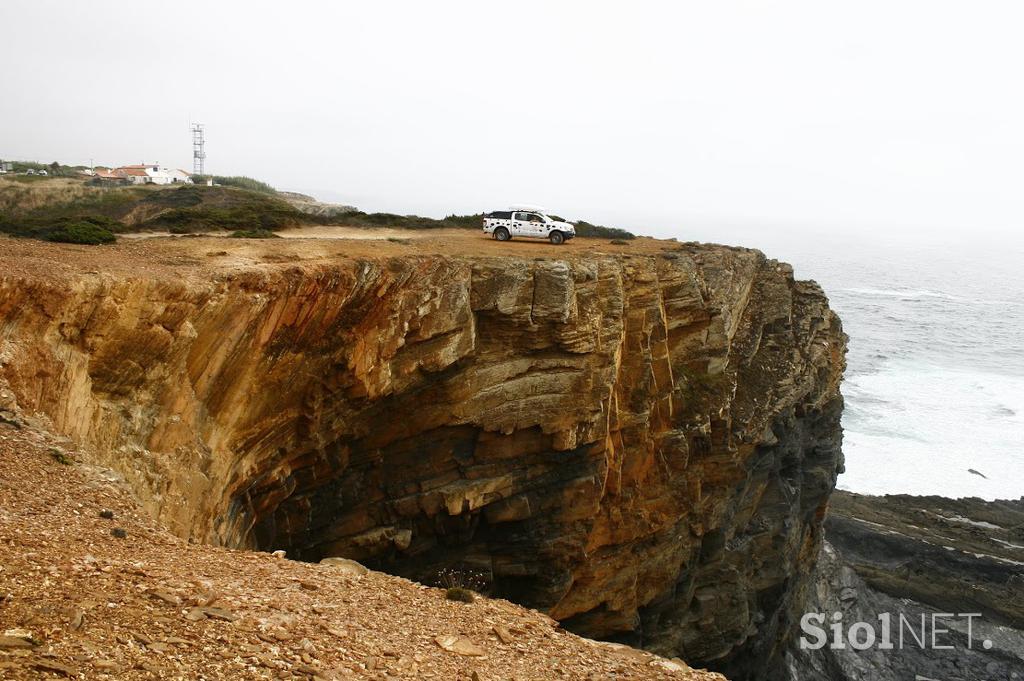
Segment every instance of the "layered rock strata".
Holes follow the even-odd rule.
[[[632,256],[537,249],[535,257],[428,253],[298,258],[292,244],[257,245],[273,255],[219,267],[158,240],[148,246],[117,246],[139,261],[131,274],[92,269],[86,259],[57,267],[12,268],[0,276],[0,375],[22,410],[47,416],[55,429],[87,447],[97,461],[121,471],[149,511],[181,536],[228,546],[283,550],[307,560],[346,555],[383,570],[428,581],[444,566],[480,573],[492,593],[545,611],[583,635],[621,641],[726,671],[735,679],[776,677],[820,546],[824,509],[842,464],[839,385],[844,365],[845,335],[817,284],[794,280],[792,269],[755,251],[717,246],[657,243]],[[40,246],[42,258],[63,259],[59,246]],[[211,250],[208,255],[234,257],[232,250]]]
[[[809,591],[808,612],[824,614],[829,644],[816,648],[794,644],[787,667],[792,681],[852,681],[863,679],[890,681],[913,678],[971,681],[1012,681],[1024,678],[1024,500],[987,502],[979,499],[952,499],[898,495],[879,497],[835,492],[826,523],[827,538]],[[831,627],[838,612],[844,636],[855,622],[870,624],[877,640],[865,650],[856,650],[844,639],[838,648]],[[889,618],[891,650],[882,646],[883,618]]]

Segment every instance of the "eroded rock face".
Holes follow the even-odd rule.
[[[341,555],[387,571],[424,578],[444,566],[464,564],[487,575],[495,594],[545,610],[576,632],[638,645],[725,671],[737,679],[775,675],[820,543],[823,511],[841,465],[840,386],[846,338],[817,285],[793,280],[791,269],[754,251],[714,246],[679,246],[658,255],[549,258],[421,256],[341,259],[330,263],[266,265],[211,273],[203,283],[142,272],[131,278],[89,273],[55,279],[5,275],[0,282],[0,372],[24,411],[45,413],[57,430],[92,448],[97,458],[122,472],[151,512],[180,534],[231,546],[279,549],[311,561]]]

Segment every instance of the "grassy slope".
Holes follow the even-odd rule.
[[[224,178],[225,186],[184,185],[174,186],[97,186],[78,178],[42,178],[31,176],[0,177],[0,232],[18,236],[79,243],[105,243],[113,240],[116,234],[128,231],[164,230],[179,234],[223,230],[244,236],[311,224],[341,224],[358,227],[388,227],[406,229],[460,228],[479,229],[483,215],[448,216],[442,219],[381,213],[356,212],[334,217],[317,216],[302,212],[283,199],[270,186],[248,178]],[[577,234],[582,237],[633,238],[632,234],[623,230],[598,226],[582,221],[577,223]]]

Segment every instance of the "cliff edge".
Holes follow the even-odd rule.
[[[534,243],[497,244],[473,233],[441,231],[386,239],[282,239],[258,243],[219,238],[125,240],[103,250],[5,240],[0,287],[0,374],[10,408],[46,418],[53,430],[76,442],[90,461],[118,470],[152,516],[183,538],[237,548],[280,549],[305,560],[344,555],[389,573],[427,581],[447,566],[473,570],[484,577],[492,594],[547,612],[572,632],[634,645],[744,679],[777,677],[821,543],[824,510],[841,466],[840,388],[846,339],[819,286],[795,280],[791,268],[752,250],[641,239],[624,246],[580,239],[560,248]]]

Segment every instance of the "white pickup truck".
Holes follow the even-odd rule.
[[[494,211],[483,216],[483,232],[500,241],[507,241],[514,237],[525,237],[547,239],[553,244],[557,245],[575,237],[575,227],[570,223],[554,220],[539,209],[513,207],[507,211]]]

